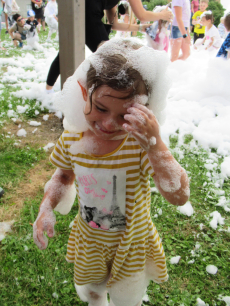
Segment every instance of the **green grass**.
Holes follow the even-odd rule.
[[[0,163],[1,167],[0,176],[0,186],[7,189],[7,184],[13,185],[18,184],[21,180],[24,174],[32,167],[42,159],[45,159],[47,155],[44,150],[38,148],[36,149],[32,147],[28,146],[23,148],[19,148],[13,144],[16,142],[13,138],[5,138],[5,136],[10,136],[5,134],[0,134]],[[4,131],[0,129],[1,132],[4,133]],[[0,202],[1,204],[1,199]]]

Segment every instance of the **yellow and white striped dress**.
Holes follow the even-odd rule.
[[[78,198],[80,210],[74,221],[68,243],[66,260],[74,264],[74,280],[77,285],[82,285],[90,283],[101,283],[110,275],[107,286],[111,286],[112,283],[133,275],[144,270],[146,261],[151,262],[156,271],[149,278],[158,283],[164,282],[168,279],[165,256],[159,236],[150,216],[150,203],[151,197],[149,181],[149,175],[153,176],[154,172],[149,162],[147,154],[133,137],[127,136],[118,148],[111,153],[101,156],[90,155],[85,153],[71,154],[70,147],[81,139],[82,135],[70,133],[66,130],[58,141],[49,159],[56,167],[67,170],[72,169],[75,173]],[[108,228],[102,227],[101,219],[90,221],[84,212],[87,197],[91,196],[92,204],[100,206],[109,194],[112,187],[111,178],[115,172],[118,179],[117,199],[121,199],[124,192],[124,207],[125,221],[125,226],[112,227],[107,219]],[[99,195],[100,186],[95,183],[104,179],[105,184]],[[108,215],[112,213],[104,208],[102,210]],[[88,209],[99,211],[96,207]],[[100,175],[97,177],[97,170]],[[113,188],[113,197],[115,197]]]

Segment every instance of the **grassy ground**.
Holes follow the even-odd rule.
[[[19,142],[15,135],[18,128],[6,115],[9,108],[9,98],[13,107],[24,102],[14,98],[10,93],[12,89],[11,84],[5,84],[0,100],[0,168],[0,184],[6,191],[4,197],[0,199],[0,221],[15,220],[12,233],[8,234],[0,243],[0,305],[4,306],[62,305],[88,305],[79,300],[73,285],[73,266],[65,261],[66,246],[70,230],[69,225],[77,213],[78,209],[77,200],[68,216],[62,216],[57,213],[56,236],[49,240],[48,248],[44,251],[40,251],[33,242],[32,235],[32,224],[36,218],[39,205],[43,196],[44,183],[50,178],[54,170],[48,160],[49,153],[39,148],[50,142],[55,142],[62,131],[60,122],[56,117],[51,117],[48,122],[44,122],[35,136],[31,132],[34,127],[29,127],[27,119],[35,117],[35,109],[39,110],[38,121],[44,113],[34,101],[25,101],[30,107],[29,112],[20,116],[21,124],[29,132],[27,137]],[[214,152],[208,152],[200,148],[193,148],[190,144],[193,138],[188,134],[183,146],[178,146],[176,134],[171,137],[171,149],[175,157],[188,172],[190,178],[191,194],[190,201],[194,209],[194,214],[190,217],[183,215],[177,211],[177,207],[170,205],[157,193],[152,193],[151,215],[162,239],[166,255],[169,275],[169,281],[161,285],[151,283],[148,288],[149,301],[143,302],[143,305],[195,305],[198,297],[210,305],[225,305],[225,302],[218,300],[219,295],[230,296],[230,261],[229,250],[230,246],[229,215],[222,207],[216,206],[220,198],[213,178],[219,173],[219,164],[223,159]],[[214,230],[210,227],[210,213],[217,210],[225,220],[225,224]],[[207,159],[215,157],[217,165],[213,170],[207,170],[205,166]],[[218,270],[217,274],[213,275],[207,273],[205,267],[210,264],[217,266]],[[228,196],[230,191],[230,180],[225,180],[222,188]],[[181,258],[177,265],[170,264],[170,258],[180,254]],[[4,72],[5,67],[0,67],[0,78]],[[47,33],[41,33],[42,39],[46,37]],[[10,57],[14,51],[9,49],[8,53]],[[43,54],[34,52],[37,57]],[[1,53],[1,57],[9,56]],[[202,230],[199,224],[203,224]]]

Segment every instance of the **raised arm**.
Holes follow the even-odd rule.
[[[171,12],[167,10],[169,9],[167,8],[159,13],[148,11],[146,11],[143,7],[141,0],[129,0],[129,2],[134,13],[137,18],[142,22],[155,21],[160,19],[169,21],[171,20],[173,16]]]
[[[148,155],[149,160],[154,170],[155,174],[153,177],[155,183],[162,196],[169,202],[174,205],[184,205],[188,199],[190,194],[189,187],[189,181],[185,171],[174,158],[160,137],[159,128],[157,120],[153,113],[144,106],[136,103],[131,107],[127,109],[128,114],[123,117],[129,122],[123,125],[124,129],[131,133],[139,142]]]
[[[113,9],[107,10],[106,9],[106,14],[108,21],[112,26],[112,29],[118,31],[145,31],[145,28],[149,27],[149,24],[144,24],[140,25],[134,24],[124,23],[120,23],[118,20],[117,12],[116,7],[111,8]]]
[[[46,185],[45,190],[45,194],[39,208],[39,213],[37,218],[33,226],[33,235],[34,241],[40,249],[45,249],[48,244],[48,239],[44,235],[45,231],[49,237],[53,237],[54,233],[54,227],[56,220],[53,210],[60,202],[66,195],[70,188],[73,184],[75,179],[74,171],[70,170],[57,169],[51,179]]]

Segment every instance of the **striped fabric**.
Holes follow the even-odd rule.
[[[79,153],[75,155],[70,153],[70,147],[82,138],[81,134],[75,134],[65,131],[58,141],[50,157],[50,161],[57,167],[65,170],[76,169],[76,165],[87,169],[122,169],[126,174],[126,194],[125,213],[126,225],[125,230],[109,231],[98,228],[92,228],[82,217],[80,213],[76,216],[68,242],[66,258],[68,262],[74,263],[74,277],[76,285],[83,285],[89,283],[101,283],[110,275],[107,286],[111,286],[113,282],[132,276],[137,272],[143,271],[147,260],[152,262],[152,268],[149,278],[158,283],[165,282],[168,278],[164,253],[160,238],[150,216],[150,203],[151,197],[149,181],[149,175],[153,176],[154,172],[149,162],[147,154],[133,137],[126,137],[120,146],[114,151],[108,154],[101,156],[95,156],[84,153]],[[76,185],[79,203],[79,208],[81,205],[81,199],[79,196],[79,185]]]

